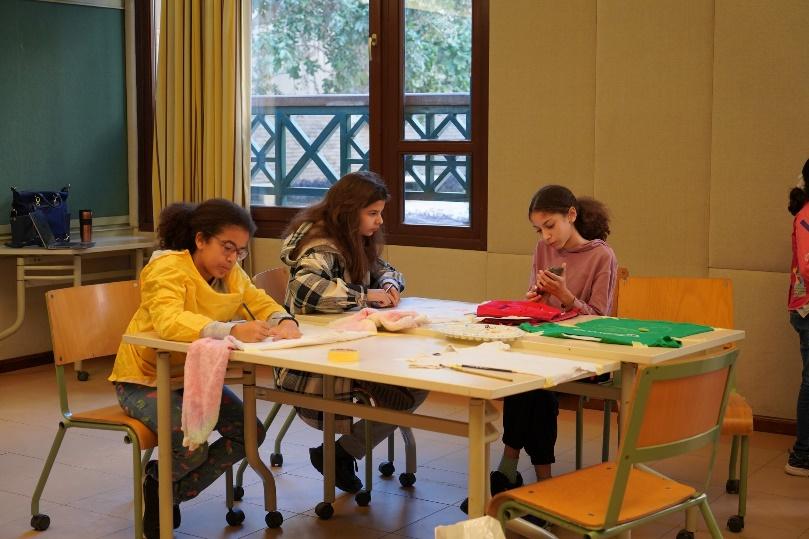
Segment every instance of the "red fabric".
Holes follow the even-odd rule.
[[[567,311],[563,311],[556,307],[542,303],[524,300],[520,301],[512,300],[494,300],[478,305],[476,315],[480,317],[488,317],[497,318],[511,316],[529,317],[534,321],[544,322],[557,321],[573,318],[578,315],[578,310],[574,309]]]

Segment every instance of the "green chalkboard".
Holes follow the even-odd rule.
[[[71,185],[69,205],[73,219],[77,218],[79,208],[92,208],[96,217],[128,215],[128,201],[124,48],[124,14],[123,10],[27,0],[0,0],[0,224],[8,224],[11,195],[10,187],[53,190],[67,184]]]

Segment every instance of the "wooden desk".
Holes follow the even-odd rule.
[[[112,279],[131,276],[136,279],[143,266],[144,251],[154,246],[154,239],[143,236],[98,236],[95,246],[85,249],[47,249],[43,247],[34,247],[12,248],[0,245],[0,256],[16,257],[16,318],[13,324],[0,332],[0,340],[4,339],[16,332],[22,325],[26,313],[25,287],[42,286],[58,284],[71,284],[79,287],[83,282]],[[89,273],[82,273],[82,259],[88,257],[98,257],[113,256],[126,251],[132,252],[134,271],[126,270]],[[87,380],[81,368],[81,362],[75,362],[75,368],[80,379]],[[69,257],[70,263],[63,263]]]
[[[274,482],[271,474],[259,458],[256,442],[256,398],[324,411],[324,502],[330,504],[334,499],[334,415],[341,414],[382,422],[467,437],[469,442],[469,516],[474,517],[483,514],[488,495],[489,445],[499,434],[494,424],[500,414],[490,401],[511,395],[546,387],[545,380],[538,376],[515,374],[510,382],[442,369],[415,369],[399,359],[440,351],[446,347],[446,339],[427,335],[381,334],[344,344],[360,351],[360,360],[355,363],[336,363],[326,361],[326,353],[332,345],[254,352],[234,351],[231,360],[241,362],[245,374],[244,397],[247,460],[265,482],[265,510],[276,511]],[[467,397],[469,417],[467,422],[353,404],[333,400],[333,381],[336,376],[404,386]],[[158,381],[158,445],[160,462],[171,461],[170,388],[168,351],[186,352],[189,344],[160,340],[154,333],[123,336],[124,342],[158,349],[157,369]],[[320,398],[255,386],[255,365],[295,369],[324,375],[324,397]],[[172,538],[171,465],[161,465],[159,469],[161,538]],[[591,360],[603,372],[618,369],[618,361]]]

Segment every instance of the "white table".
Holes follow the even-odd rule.
[[[13,324],[0,332],[0,340],[4,339],[18,331],[24,321],[26,309],[25,292],[26,287],[53,285],[61,283],[79,287],[83,282],[114,279],[129,276],[136,278],[143,266],[144,251],[154,246],[154,239],[143,236],[98,236],[93,247],[82,249],[50,249],[34,246],[15,248],[0,245],[0,256],[16,258],[16,318]],[[88,257],[98,257],[113,256],[126,251],[132,252],[133,260],[133,270],[122,270],[91,273],[83,273],[82,268],[82,259]],[[81,362],[76,362],[75,367],[80,379],[84,379]],[[63,263],[70,257],[70,263]]]
[[[406,362],[397,359],[435,352],[444,349],[447,343],[443,338],[427,335],[380,334],[372,337],[340,344],[359,350],[360,360],[355,363],[328,362],[326,352],[336,345],[326,345],[270,351],[233,351],[231,359],[242,363],[244,372],[245,436],[247,460],[262,478],[265,486],[265,509],[271,512],[276,510],[274,481],[270,472],[260,460],[256,443],[255,420],[257,398],[324,411],[324,502],[330,504],[334,499],[334,415],[339,414],[466,437],[469,441],[469,516],[482,516],[488,496],[489,445],[500,434],[494,425],[500,414],[490,401],[511,395],[546,387],[545,379],[539,376],[512,374],[513,381],[505,381],[442,369],[414,369]],[[333,400],[333,380],[336,376],[398,385],[467,397],[469,416],[467,422],[354,404]],[[125,342],[157,349],[158,403],[158,445],[160,462],[170,462],[171,451],[169,351],[185,352],[190,344],[163,340],[155,334],[138,334],[123,336]],[[255,365],[295,369],[324,375],[324,397],[320,398],[255,386]],[[159,469],[161,538],[172,538],[171,466],[160,465]],[[601,373],[618,369],[617,360],[586,360],[598,364]]]

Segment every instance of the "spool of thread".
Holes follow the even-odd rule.
[[[79,211],[80,232],[81,242],[84,243],[88,243],[92,242],[92,210],[87,209],[83,209]]]
[[[337,348],[328,350],[327,358],[329,361],[338,362],[355,362],[359,360],[359,354],[358,350],[354,349],[346,348]]]

